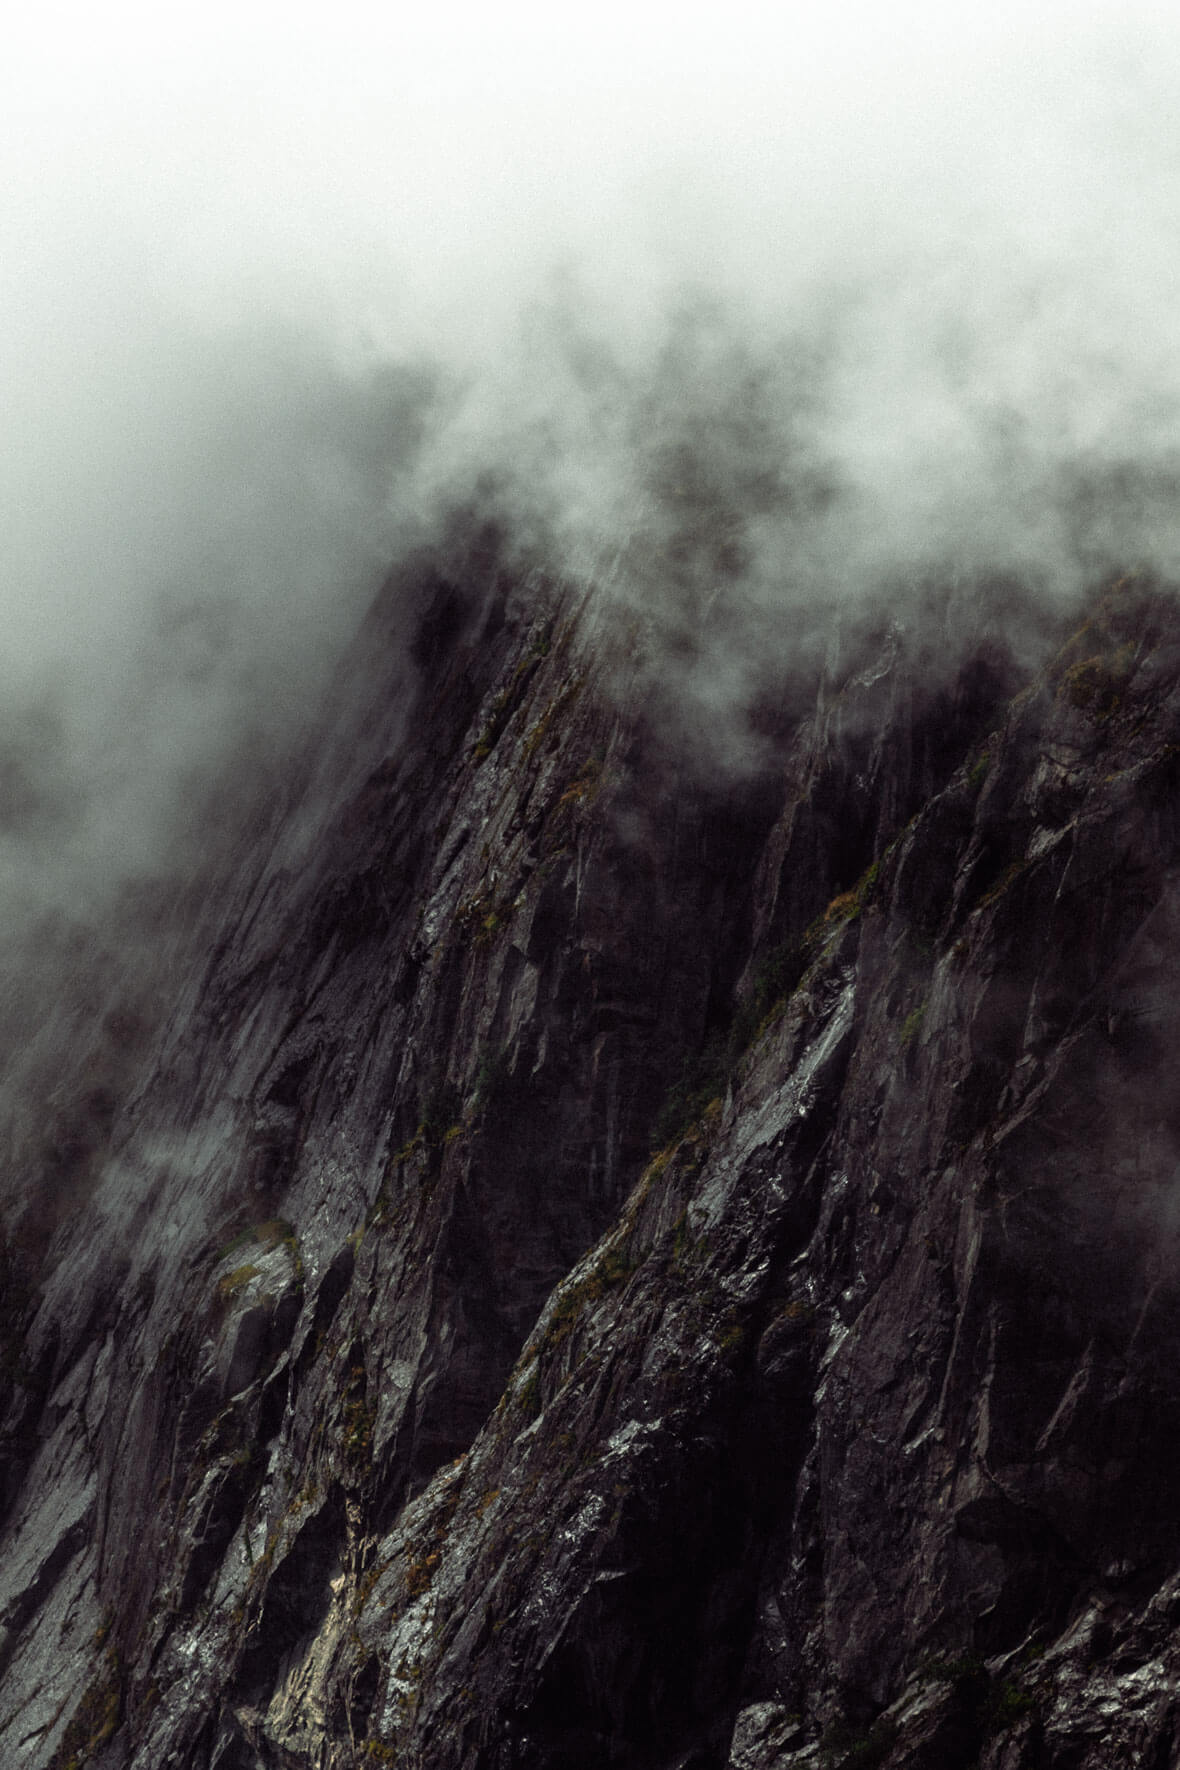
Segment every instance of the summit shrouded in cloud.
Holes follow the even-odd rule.
[[[354,1770],[392,1761],[431,1770],[899,1769],[1080,1770],[1176,1762],[1180,1311],[1174,1067],[1180,832],[1180,352],[1176,351],[1178,31],[1160,11],[807,8],[364,11],[348,5],[43,12],[8,38],[0,81],[0,546],[0,1761],[29,1770]]]
[[[1180,38],[1161,9],[1043,8],[1036,16],[927,7],[880,8],[597,9],[562,18],[520,6],[493,15],[453,6],[411,20],[372,9],[61,10],[23,23],[7,47],[0,134],[4,557],[0,678],[13,706],[54,720],[80,879],[166,864],[194,777],[221,767],[240,738],[281,749],[299,730],[329,661],[388,562],[453,502],[485,498],[527,549],[540,545],[660,619],[697,575],[765,621],[939,572],[1014,574],[1058,596],[1127,559],[1174,566],[1180,387],[1174,117]],[[743,668],[713,660],[740,696]]]

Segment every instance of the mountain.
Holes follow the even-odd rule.
[[[683,697],[663,634],[513,555],[496,529],[475,525],[399,567],[380,592],[283,791],[268,796],[170,962],[167,1014],[128,1046],[69,1171],[10,1180],[1,1321],[0,1756],[16,1770],[819,1770],[1106,1770],[1180,1760],[1180,1217],[1173,1055],[1180,1030],[1180,616],[1169,593],[1134,573],[1100,588],[1068,622],[1004,586],[915,593],[902,605],[817,616],[743,711]],[[62,1047],[62,1089],[85,1105],[87,1065]]]

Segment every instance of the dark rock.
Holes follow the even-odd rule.
[[[741,779],[722,781],[673,742],[635,641],[627,666],[555,587],[509,569],[497,534],[476,524],[390,581],[340,679],[302,776],[219,899],[217,932],[121,1111],[105,1098],[82,1142],[61,1143],[78,1207],[28,1252],[4,1322],[6,1519],[0,1590],[4,1761],[38,1770],[88,1762],[120,1770],[343,1770],[394,1762],[427,1770],[867,1770],[1094,1770],[1175,1762],[1180,1658],[1180,1286],[1175,1045],[1180,819],[1180,620],[1169,597],[1116,586],[1063,648],[1022,672],[987,613],[946,607],[842,642],[800,713],[798,672]]]

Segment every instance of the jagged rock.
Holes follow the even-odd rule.
[[[386,1762],[428,1770],[866,1770],[1093,1770],[1174,1762],[1180,1566],[1176,1103],[1170,1083],[1180,848],[1180,621],[1169,598],[1124,582],[1052,656],[1016,663],[985,612],[859,634],[803,692],[797,672],[740,778],[677,752],[641,644],[608,642],[565,589],[507,570],[495,535],[391,579],[343,673],[301,780],[241,864],[212,950],[185,986],[84,1207],[60,1226],[23,1317],[2,1589],[5,1762],[40,1770],[90,1762],[117,1770],[351,1770]]]

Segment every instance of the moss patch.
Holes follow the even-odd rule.
[[[111,1648],[105,1655],[102,1669],[85,1691],[67,1726],[61,1742],[47,1770],[82,1770],[117,1731],[122,1716],[122,1672],[117,1652]]]
[[[565,684],[553,698],[529,731],[524,742],[524,761],[531,762],[549,737],[556,725],[560,725],[561,717],[580,692],[585,678],[579,674]]]
[[[261,1268],[252,1263],[245,1263],[221,1279],[218,1284],[218,1296],[223,1303],[229,1303],[237,1293],[246,1287],[252,1279],[260,1274]]]

